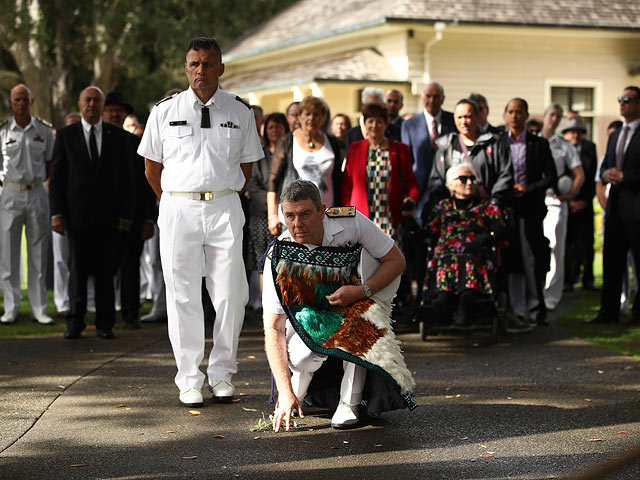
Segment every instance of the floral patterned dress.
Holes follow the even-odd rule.
[[[501,213],[497,206],[486,201],[473,202],[466,208],[457,208],[452,199],[444,199],[435,206],[429,226],[432,235],[438,238],[433,257],[429,264],[429,275],[436,276],[425,280],[425,288],[429,286],[436,289],[429,294],[441,291],[446,291],[459,294],[466,289],[473,289],[485,294],[493,294],[493,289],[489,279],[488,272],[491,267],[490,251],[483,250],[472,252],[469,246],[479,234],[487,234],[491,232],[495,224],[503,224]]]

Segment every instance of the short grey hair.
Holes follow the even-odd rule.
[[[31,89],[26,85],[22,83],[20,83],[16,85],[11,89],[10,94],[16,89],[20,87],[25,89],[27,92],[31,101],[32,100],[34,99]]]
[[[101,96],[103,101],[105,100],[105,95],[102,89],[99,87],[95,85],[89,85],[80,92],[79,98],[81,97],[82,93],[90,89],[94,89],[98,91]]]
[[[446,175],[446,186],[451,190],[449,186],[453,181],[457,179],[461,170],[466,169],[470,171],[473,174],[474,171],[472,166],[467,162],[462,162],[464,163],[459,163],[452,166],[447,170]]]
[[[367,103],[376,103],[385,104],[385,97],[384,90],[380,88],[371,87],[367,87],[362,90],[361,97],[361,102],[363,105]],[[367,97],[375,97],[379,100],[375,102],[367,102]]]
[[[319,190],[315,184],[307,180],[297,179],[286,186],[282,191],[280,197],[280,203],[289,202],[296,202],[310,199],[319,211],[322,207],[322,202]]]

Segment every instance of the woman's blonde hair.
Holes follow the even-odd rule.
[[[317,97],[313,96],[307,96],[301,101],[299,105],[299,110],[301,114],[304,111],[310,112],[315,110],[321,112],[326,119],[328,116],[328,108],[326,103],[321,99]]]

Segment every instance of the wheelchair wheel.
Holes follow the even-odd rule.
[[[427,341],[427,328],[426,324],[424,320],[423,320],[419,322],[419,331],[421,340],[425,342]]]

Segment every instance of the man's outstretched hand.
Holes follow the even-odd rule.
[[[273,425],[273,430],[277,433],[280,429],[283,418],[284,419],[286,431],[290,430],[291,417],[294,410],[296,410],[300,418],[305,418],[299,401],[292,391],[285,395],[279,395],[278,401],[274,412]]]

